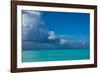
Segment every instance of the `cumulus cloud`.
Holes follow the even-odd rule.
[[[23,9],[22,14],[22,18],[23,19],[22,22],[23,20],[22,25],[23,30],[22,28],[23,35],[22,33],[23,39],[24,40],[41,40],[45,39],[48,35],[48,33],[46,29],[45,25],[42,19],[40,18],[42,18],[41,14],[43,13],[36,11],[25,10],[25,12]]]
[[[53,40],[56,39],[56,36],[54,31],[49,31],[48,34],[49,34],[48,38],[49,40]]]

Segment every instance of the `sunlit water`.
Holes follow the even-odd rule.
[[[72,60],[82,60],[89,59],[90,58],[90,54],[89,49],[68,49],[66,50],[23,50],[22,53],[22,62],[34,62],[49,61],[57,61]]]

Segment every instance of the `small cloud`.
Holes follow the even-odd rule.
[[[68,43],[68,40],[61,38],[59,42],[60,44],[64,44]]]
[[[54,31],[51,31],[47,33],[49,34],[48,38],[49,40],[53,40],[56,39],[56,36]]]

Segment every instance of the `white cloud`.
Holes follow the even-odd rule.
[[[45,28],[46,28],[44,23],[42,19],[40,18],[42,18],[41,13],[41,12],[36,11],[26,10],[24,11],[23,9],[22,16],[22,20],[23,18],[22,22],[22,26],[23,30],[22,28],[23,32],[23,39],[27,40],[25,39],[30,40],[36,40],[41,38],[45,38],[43,36],[47,35],[49,33],[45,33],[47,32]],[[42,35],[41,36],[41,34],[42,34]]]
[[[68,43],[68,40],[61,38],[59,43],[61,44],[65,44]]]
[[[54,31],[51,31],[47,33],[49,34],[48,38],[49,40],[53,40],[56,39],[56,36]]]
[[[35,15],[40,17],[42,13],[38,11],[27,10],[23,10],[23,14],[27,14],[35,16],[33,15]]]
[[[35,26],[40,22],[41,22],[40,17],[41,19],[41,12],[33,11],[25,11],[27,10],[23,11],[22,17],[23,19],[23,25],[21,26],[26,27],[31,27],[32,25]]]

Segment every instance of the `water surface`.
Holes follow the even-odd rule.
[[[35,62],[50,61],[57,61],[72,60],[85,60],[90,58],[90,54],[89,49],[69,49],[65,50],[23,50],[22,53],[22,62]]]

